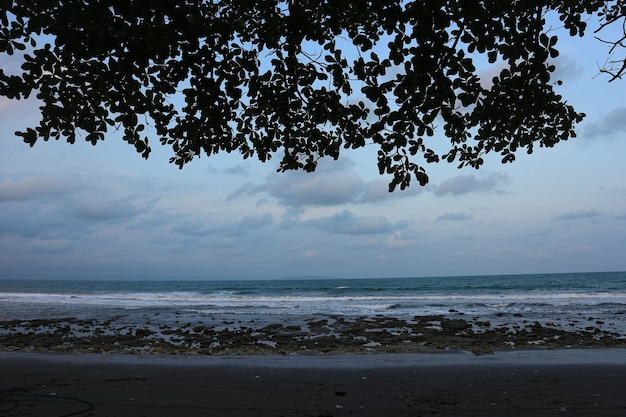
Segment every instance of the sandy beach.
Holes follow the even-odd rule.
[[[152,417],[239,416],[244,417],[456,416],[556,416],[626,416],[626,278],[619,274],[610,279],[589,282],[587,275],[506,278],[506,286],[499,285],[501,278],[451,278],[447,280],[365,280],[347,281],[203,283],[8,282],[0,301],[0,417]]]
[[[223,355],[217,356],[81,354],[55,353],[0,352],[0,416],[20,416],[64,417],[71,416],[276,416],[522,416],[626,416],[626,349],[554,350],[510,351],[478,356],[468,352],[417,353],[404,354],[272,355]]]

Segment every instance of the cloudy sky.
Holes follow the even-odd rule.
[[[169,150],[152,141],[153,154],[147,162],[113,134],[95,147],[85,143],[41,142],[30,148],[12,133],[38,122],[37,102],[0,100],[0,278],[143,279],[238,279],[317,275],[340,277],[392,277],[626,270],[626,127],[625,80],[611,83],[597,72],[607,57],[607,47],[590,37],[582,40],[562,36],[559,44],[558,75],[566,84],[559,90],[576,109],[588,115],[578,129],[579,137],[552,149],[539,149],[532,155],[520,154],[514,164],[503,165],[494,156],[478,171],[471,168],[458,170],[454,164],[427,165],[431,184],[389,194],[386,189],[390,178],[378,176],[374,147],[345,153],[339,161],[323,161],[316,173],[277,173],[274,161],[264,164],[227,154],[197,159],[182,170],[168,163]],[[0,67],[8,69],[12,63],[0,56]]]

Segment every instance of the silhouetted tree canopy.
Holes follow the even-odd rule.
[[[238,151],[245,158],[255,156],[263,161],[275,156],[282,158],[279,168],[314,170],[320,157],[338,158],[342,148],[359,148],[371,143],[378,148],[378,171],[393,175],[390,189],[407,186],[413,177],[423,186],[428,180],[423,164],[442,160],[479,168],[486,153],[498,152],[504,162],[513,161],[520,148],[530,153],[535,146],[549,147],[575,136],[574,127],[583,117],[553,89],[560,81],[554,79],[557,38],[544,19],[551,12],[571,36],[583,36],[589,15],[597,15],[605,25],[624,19],[624,1],[572,0],[282,0],[0,0],[0,53],[19,59],[20,71],[0,70],[0,95],[17,100],[35,94],[41,103],[40,125],[15,133],[32,146],[39,139],[64,139],[72,144],[80,136],[95,144],[115,129],[147,159],[150,152],[149,135],[173,149],[171,161],[181,167],[199,155]],[[479,60],[498,66],[499,72],[491,79],[480,79],[475,63]],[[450,140],[449,150],[438,154],[432,141],[437,129]],[[620,59],[605,68],[616,78],[621,78]],[[623,40],[612,40],[618,47]]]

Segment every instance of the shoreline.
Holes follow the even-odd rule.
[[[624,389],[626,382],[626,349],[574,349],[499,351],[492,354],[478,356],[469,352],[340,354],[323,356],[293,355],[222,355],[216,356],[91,354],[0,352],[0,368],[4,374],[0,381],[0,416],[103,416],[197,417],[211,415],[234,417],[294,416],[298,417],[389,416],[532,416],[622,417],[626,412]]]
[[[65,364],[94,365],[109,365],[118,366],[125,365],[177,367],[231,367],[284,368],[343,368],[360,369],[417,366],[421,368],[471,365],[482,366],[572,366],[576,365],[603,366],[626,366],[626,348],[585,348],[532,349],[500,350],[484,355],[477,355],[470,351],[458,350],[400,353],[379,352],[337,353],[314,355],[293,353],[286,355],[268,353],[264,354],[243,354],[217,355],[161,354],[139,355],[118,353],[63,352],[0,351],[0,363],[11,361],[20,361]]]

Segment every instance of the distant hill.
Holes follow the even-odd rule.
[[[310,275],[306,275],[304,276],[296,276],[284,277],[280,279],[283,280],[332,280],[343,279],[339,277],[320,276]]]

